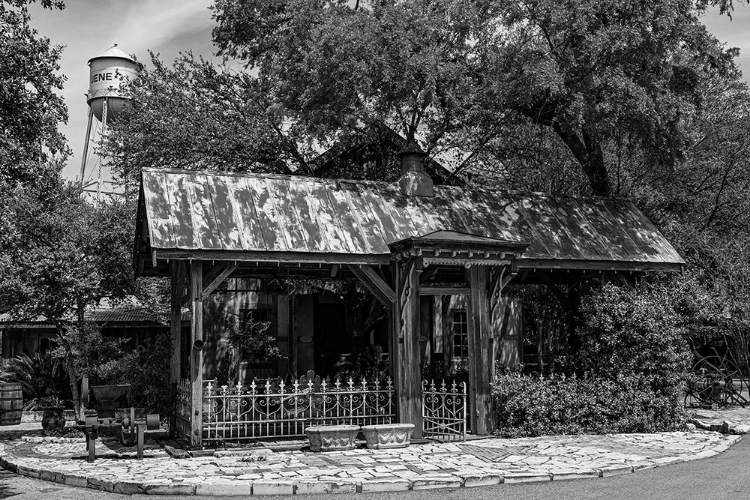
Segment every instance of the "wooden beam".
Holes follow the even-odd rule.
[[[378,274],[370,265],[349,265],[348,268],[364,285],[386,308],[391,307],[396,301],[396,293]]]
[[[457,295],[468,295],[471,293],[471,289],[468,287],[446,287],[424,286],[420,288],[420,295],[427,296]]]
[[[336,264],[332,265],[334,266],[331,266],[330,274],[330,278],[335,279],[340,268],[340,265]]]
[[[228,277],[238,268],[237,264],[224,263],[214,267],[210,273],[206,276],[206,280],[208,283],[204,288],[201,294],[201,301],[206,300],[213,291]]]
[[[305,252],[240,251],[220,250],[199,250],[159,249],[158,256],[159,260],[168,259],[215,261],[229,261],[241,263],[246,262],[263,262],[283,265],[288,264],[357,264],[390,265],[390,254],[371,255],[365,254],[340,254]]]
[[[424,285],[428,281],[436,274],[439,269],[439,266],[429,266],[424,270],[420,276],[420,285]]]
[[[203,303],[201,298],[203,289],[202,282],[203,277],[201,261],[191,261],[189,266],[190,292],[192,314],[191,319],[191,336],[192,344],[190,348],[191,353],[190,374],[192,390],[191,429],[190,444],[194,447],[202,447],[203,383],[203,353],[202,349],[203,343]]]
[[[171,308],[170,311],[170,330],[172,342],[172,353],[170,365],[170,383],[175,384],[181,379],[181,359],[182,345],[181,322],[182,296],[184,288],[185,274],[185,263],[181,261],[170,261],[170,268]]]
[[[392,369],[398,373],[396,384],[396,391],[398,399],[398,417],[400,423],[412,423],[415,427],[413,437],[422,438],[422,392],[419,337],[420,333],[420,308],[419,277],[414,259],[410,259],[403,264],[393,264],[401,269],[394,275],[394,282],[399,283],[399,288],[396,293],[397,299],[396,317],[398,322],[393,324],[397,329],[393,342],[396,355],[396,363]],[[398,273],[404,274],[399,280]]]
[[[469,330],[468,334],[469,348],[470,403],[472,428],[477,435],[485,435],[493,430],[492,419],[491,375],[492,360],[490,303],[489,292],[489,283],[490,269],[482,266],[472,266],[469,270],[471,294],[469,296]]]
[[[684,264],[680,263],[666,262],[638,262],[616,261],[582,260],[531,259],[519,258],[516,262],[519,269],[528,270],[540,269],[559,270],[591,270],[612,271],[616,270],[625,271],[667,271],[678,272]]]

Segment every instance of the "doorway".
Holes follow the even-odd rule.
[[[352,352],[352,340],[346,330],[346,311],[343,303],[317,303],[314,318],[315,360],[315,372],[323,377],[328,376],[332,378],[336,371],[336,365]]]

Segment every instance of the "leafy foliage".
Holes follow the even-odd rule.
[[[632,378],[657,393],[677,399],[682,387],[682,383],[691,366],[691,355],[686,338],[686,332],[672,306],[672,297],[662,288],[632,291],[608,284],[584,299],[581,309],[582,318],[578,331],[581,342],[577,365],[582,371],[611,380],[617,380],[622,377]]]
[[[227,172],[250,171],[287,173],[286,161],[296,161],[294,144],[288,142],[281,133],[281,123],[267,114],[263,96],[257,89],[257,85],[252,75],[235,71],[226,66],[219,66],[189,53],[178,57],[171,68],[151,53],[152,69],[141,68],[137,79],[131,83],[129,90],[131,97],[122,114],[110,129],[110,134],[103,146],[103,151],[112,161],[112,167],[130,187],[137,188],[140,172],[143,167],[219,170]]]
[[[670,166],[682,157],[688,142],[687,122],[700,104],[700,84],[708,78],[733,72],[736,51],[726,51],[699,21],[697,15],[704,6],[681,0],[625,2],[619,0],[563,2],[544,0],[532,3],[480,2],[491,14],[484,17],[478,49],[482,66],[489,69],[496,93],[500,95],[498,112],[510,109],[554,131],[575,157],[588,178],[593,194],[610,195],[612,188],[605,159],[605,148],[613,141],[646,151],[652,166],[660,164]],[[505,29],[496,29],[498,21]]]
[[[473,74],[468,61],[471,52],[470,29],[457,14],[461,10],[455,2],[421,0],[409,2],[343,2],[338,0],[311,2],[300,0],[239,2],[235,0],[217,0],[214,7],[217,26],[214,31],[214,39],[221,53],[241,59],[259,71],[260,90],[268,95],[274,107],[294,123],[289,133],[296,138],[327,143],[340,133],[363,133],[383,123],[387,123],[409,140],[422,131],[427,152],[432,152],[458,125],[474,94],[472,87]]]
[[[31,410],[38,409],[46,405],[50,398],[57,398],[70,399],[70,391],[68,387],[68,382],[62,359],[48,353],[43,356],[22,354],[10,359],[0,373],[0,379],[4,382],[17,382],[21,384],[25,410]]]
[[[77,383],[79,375],[75,368],[74,353],[67,336],[69,330],[74,327],[81,331],[84,327],[84,310],[106,298],[114,303],[128,296],[136,287],[130,264],[132,228],[121,221],[130,220],[130,209],[124,202],[116,200],[94,207],[81,197],[77,188],[63,183],[58,177],[47,181],[53,189],[40,193],[33,187],[20,185],[4,191],[6,197],[0,207],[0,310],[8,313],[16,320],[44,318],[55,325],[58,345],[65,353],[65,364],[73,401],[79,401]]]
[[[251,315],[239,315],[231,313],[225,317],[224,324],[227,328],[228,334],[227,338],[230,345],[239,350],[241,360],[253,364],[282,359],[275,337],[269,333],[270,321],[254,321]]]
[[[325,142],[343,131],[362,131],[380,122],[392,125],[409,140],[419,134],[428,153],[457,146],[469,155],[455,167],[460,170],[498,147],[504,139],[532,123],[550,130],[575,160],[594,194],[611,195],[612,150],[644,150],[653,165],[672,166],[683,157],[689,142],[689,122],[701,105],[701,85],[709,79],[733,73],[736,51],[724,49],[700,22],[697,15],[710,5],[720,4],[721,11],[731,12],[730,1],[645,0],[634,3],[620,0],[560,2],[553,0],[523,2],[436,0],[364,2],[285,0],[216,0],[214,40],[222,54],[243,60],[259,72],[260,87],[280,113],[293,120],[292,135]]]
[[[678,429],[685,420],[680,398],[692,364],[684,318],[674,308],[676,294],[674,288],[657,286],[633,290],[606,284],[583,299],[577,331],[580,342],[579,348],[562,368],[574,370],[572,378],[553,374],[549,377],[523,375],[519,373],[499,372],[493,383],[493,396],[498,415],[498,430],[505,436],[533,436],[547,434],[562,434],[665,431]]]
[[[67,121],[67,109],[62,99],[56,92],[62,89],[65,77],[57,75],[62,47],[52,47],[49,39],[39,36],[36,30],[31,28],[27,0],[1,0],[0,5],[0,64],[0,185],[18,182],[33,183],[54,172],[55,163],[47,161],[58,155],[64,157],[69,152],[64,138],[58,130],[58,123]],[[47,8],[63,9],[63,1],[44,0],[40,3]]]
[[[635,432],[658,432],[679,430],[685,422],[684,410],[678,402],[654,391],[636,376],[623,376],[616,380],[595,377],[587,378],[556,376],[548,378],[511,373],[497,373],[492,386],[493,401],[497,410],[497,432],[504,437],[530,437],[543,435],[628,433]]]
[[[347,359],[336,363],[335,368],[334,380],[338,379],[342,381],[346,381],[350,378],[356,382],[360,382],[364,380],[371,382],[376,380],[381,381],[385,380],[389,372],[389,367],[388,358],[383,356],[383,349],[378,345],[367,345],[362,351],[355,356],[353,360]]]
[[[100,349],[96,354],[97,357],[107,359],[103,364],[96,365],[96,369],[92,373],[91,383],[112,384],[130,384],[133,397],[133,404],[137,407],[146,409],[150,412],[159,413],[161,417],[169,417],[174,411],[173,405],[172,390],[167,374],[169,373],[172,348],[170,334],[166,332],[145,341],[135,349],[127,352],[123,352],[116,357],[110,357],[108,353]]]
[[[14,203],[2,206],[0,249],[4,263],[0,272],[0,310],[12,312],[15,318],[35,318],[41,315],[53,322],[69,321],[83,314],[84,308],[106,297],[116,300],[124,297],[135,287],[130,264],[132,229],[121,222],[130,218],[130,209],[121,201],[113,200],[96,208],[80,197],[76,188],[59,182],[52,191],[41,195],[32,190],[20,187],[9,193]]]
[[[106,337],[101,334],[101,326],[87,323],[81,328],[74,326],[68,328],[66,336],[74,356],[76,373],[83,374],[88,374],[91,385],[105,383],[112,364],[118,364],[125,354],[124,345],[128,339]],[[64,349],[59,349],[58,355],[65,356]]]

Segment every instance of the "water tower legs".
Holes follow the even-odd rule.
[[[93,117],[93,109],[89,106],[88,112],[88,116],[86,133],[84,146],[82,159],[81,163],[80,182],[81,188],[85,187],[84,186],[85,180],[85,172],[87,160],[88,150],[91,132],[92,123]]]

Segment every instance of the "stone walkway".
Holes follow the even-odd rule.
[[[127,494],[230,495],[314,493],[345,493],[437,488],[456,488],[528,481],[543,481],[601,477],[632,473],[642,469],[714,456],[735,443],[741,437],[713,432],[685,432],[596,436],[559,436],[519,439],[480,439],[463,442],[414,445],[404,449],[379,451],[363,449],[340,452],[315,453],[300,451],[274,451],[256,448],[218,452],[213,455],[174,460],[160,445],[148,440],[144,460],[135,460],[135,448],[123,448],[111,440],[98,441],[96,463],[87,463],[84,439],[45,438],[41,436],[37,425],[24,424],[0,431],[0,465],[16,473],[73,486],[86,487]],[[744,423],[750,423],[750,412],[743,411]]]
[[[745,434],[750,432],[750,408],[731,408],[715,410],[703,409],[692,410],[693,417],[690,421],[700,429],[721,432],[727,434]]]

